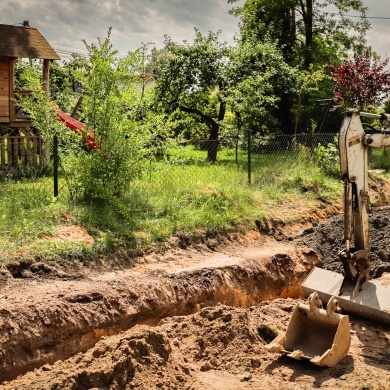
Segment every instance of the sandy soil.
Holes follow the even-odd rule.
[[[161,252],[151,252],[139,258],[119,257],[92,269],[81,264],[67,263],[57,266],[39,263],[25,265],[16,262],[0,272],[0,389],[7,389],[300,389],[317,388],[342,389],[390,389],[390,328],[356,317],[350,317],[352,345],[348,354],[336,367],[322,368],[305,361],[298,361],[266,351],[265,345],[286,329],[294,307],[301,301],[299,287],[313,265],[339,270],[337,254],[342,248],[340,216],[322,222],[268,235],[252,232],[242,236],[209,237],[189,243],[174,237]],[[383,278],[387,276],[390,253],[390,235],[387,231],[390,220],[390,208],[374,209],[371,220],[371,230],[373,261]]]
[[[212,308],[205,308],[193,315],[172,317],[161,321],[157,327],[139,325],[118,335],[107,338],[85,353],[80,353],[66,361],[44,366],[2,387],[9,389],[145,389],[303,389],[317,387],[333,389],[385,389],[390,387],[389,331],[382,327],[363,321],[353,319],[351,324],[352,344],[349,355],[334,368],[320,368],[309,363],[278,356],[265,351],[264,344],[272,338],[278,330],[284,330],[296,301],[277,299],[271,303],[267,301],[246,310],[219,305]]]

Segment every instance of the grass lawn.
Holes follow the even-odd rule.
[[[311,217],[310,211],[303,213],[298,210],[304,204],[307,211],[317,207],[319,200],[330,202],[340,202],[342,187],[337,179],[327,176],[317,164],[303,151],[295,153],[252,154],[251,184],[248,184],[247,155],[240,151],[237,160],[234,150],[220,150],[217,163],[210,164],[205,161],[206,152],[189,146],[172,148],[163,160],[145,163],[144,177],[129,184],[127,194],[106,200],[73,201],[68,197],[64,178],[60,183],[60,196],[53,199],[52,189],[53,185],[51,177],[0,183],[0,261],[4,264],[15,258],[38,258],[44,260],[51,260],[61,257],[71,258],[86,257],[118,250],[139,250],[162,241],[175,234],[198,235],[208,231],[243,231],[257,228],[255,223],[266,226],[268,222],[293,223]],[[88,246],[81,242],[75,242],[52,240],[65,225],[83,226],[94,239],[94,246]]]

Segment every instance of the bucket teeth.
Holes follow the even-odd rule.
[[[298,350],[296,350],[289,354],[287,354],[287,356],[297,360],[304,360],[305,358],[305,357],[302,351]]]

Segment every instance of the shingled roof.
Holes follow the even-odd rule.
[[[60,58],[47,41],[36,28],[22,26],[8,25],[0,24],[0,56],[18,58],[31,58],[40,59],[59,60]]]

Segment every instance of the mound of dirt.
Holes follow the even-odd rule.
[[[278,299],[247,309],[233,308],[221,305],[211,308],[205,308],[196,314],[163,319],[157,327],[139,326],[101,341],[84,354],[79,354],[63,362],[59,361],[52,365],[46,365],[8,384],[4,383],[2,389],[109,389],[113,390],[132,389],[225,389],[306,389],[316,387],[335,389],[369,389],[390,388],[390,355],[386,348],[389,342],[390,330],[364,322],[352,322],[352,345],[350,354],[334,368],[320,368],[305,362],[299,362],[267,352],[264,345],[273,339],[278,332],[285,330],[296,301]]]
[[[252,246],[236,245],[219,252],[187,250],[185,256],[174,259],[154,259],[150,257],[133,268],[101,273],[94,273],[79,279],[53,278],[6,278],[0,290],[0,382],[13,379],[18,375],[45,364],[51,364],[92,348],[102,338],[116,334],[138,324],[156,325],[163,317],[192,314],[202,307],[211,307],[219,303],[234,306],[252,306],[259,302],[277,297],[300,297],[299,285],[313,266],[322,264],[313,250],[297,248],[291,245],[262,240],[256,244],[252,239]]]
[[[339,215],[329,219],[324,222],[306,229],[296,243],[300,246],[312,248],[320,254],[324,263],[323,268],[338,272],[342,272],[342,266],[340,261],[339,254],[345,247],[343,240],[343,215]],[[370,211],[370,216],[369,220],[370,224],[370,239],[372,260],[370,261],[375,272],[374,277],[379,277],[385,272],[390,272],[390,207],[373,208]]]

